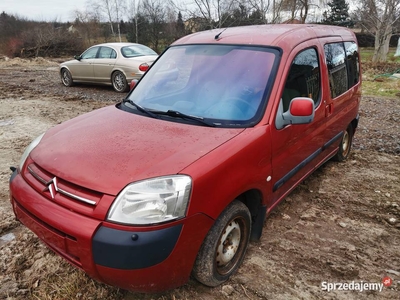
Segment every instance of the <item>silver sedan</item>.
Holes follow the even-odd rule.
[[[60,70],[61,80],[64,85],[68,87],[75,83],[90,83],[112,85],[115,91],[120,92],[124,92],[128,91],[130,82],[134,79],[140,79],[141,77],[158,56],[158,54],[148,47],[140,44],[130,43],[105,43],[90,47],[80,55],[74,57],[75,59],[60,64]]]

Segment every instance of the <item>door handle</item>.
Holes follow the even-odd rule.
[[[333,104],[331,103],[329,104],[327,104],[325,108],[325,116],[327,117],[333,113]]]

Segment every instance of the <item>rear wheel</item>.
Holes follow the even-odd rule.
[[[333,159],[340,162],[346,160],[349,156],[352,144],[353,134],[353,128],[351,124],[347,127],[347,128],[342,137],[337,154],[333,157]]]
[[[249,210],[242,202],[235,200],[226,208],[218,218],[206,237],[196,259],[192,274],[197,280],[206,285],[214,287],[228,280],[231,275],[235,273],[243,261],[249,241],[251,226],[251,218]]]
[[[118,71],[115,71],[112,75],[112,84],[115,91],[120,92],[127,92],[128,90],[128,86],[127,81],[125,76],[122,72]]]
[[[73,81],[72,76],[69,70],[64,68],[64,69],[61,70],[61,80],[64,85],[64,86],[69,87],[73,85]]]

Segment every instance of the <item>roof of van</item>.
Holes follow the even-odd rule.
[[[267,25],[258,25],[235,27],[222,28],[199,32],[191,34],[180,39],[173,43],[173,45],[182,44],[211,44],[209,43],[222,44],[265,45],[276,46],[281,46],[284,44],[288,47],[297,45],[302,42],[317,37],[323,37],[340,36],[345,40],[352,40],[356,41],[354,34],[351,30],[343,27],[323,25],[303,24],[269,24]]]

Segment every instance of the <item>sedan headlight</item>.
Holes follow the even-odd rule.
[[[191,190],[192,182],[191,177],[184,175],[176,175],[174,176],[160,177],[133,183],[124,188],[115,200],[106,218],[110,221],[127,224],[153,224],[173,220],[185,216]]]
[[[19,167],[20,170],[22,170],[22,168],[27,158],[32,150],[38,145],[45,133],[44,133],[39,136],[35,138],[25,150],[20,160]]]

